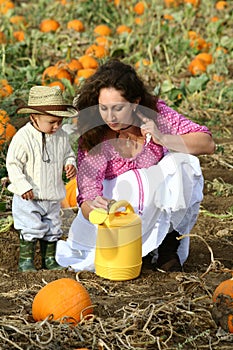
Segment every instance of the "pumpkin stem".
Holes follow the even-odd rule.
[[[71,52],[72,44],[70,43],[68,43],[68,45],[66,57],[66,61],[69,62],[71,59]]]

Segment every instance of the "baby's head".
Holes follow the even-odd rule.
[[[45,114],[41,114],[31,113],[30,115],[30,119],[34,127],[38,130],[44,133],[49,134],[53,134],[61,127],[63,118],[62,117],[58,117]]]
[[[71,105],[67,105],[62,95],[62,92],[59,87],[35,86],[30,89],[29,95],[28,104],[20,107],[17,109],[17,113],[23,114],[30,113],[30,118],[34,126],[39,130],[46,133],[55,133],[62,123],[62,118],[70,118],[77,117],[78,111]]]

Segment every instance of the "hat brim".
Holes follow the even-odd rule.
[[[78,111],[72,106],[67,106],[66,110],[56,110],[42,111],[36,108],[36,107],[34,108],[30,106],[21,106],[23,107],[19,107],[16,112],[19,114],[32,114],[30,113],[45,115],[54,116],[64,118],[71,118],[78,117]]]

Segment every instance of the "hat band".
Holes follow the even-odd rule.
[[[73,106],[65,105],[39,105],[41,106],[33,105],[28,105],[28,108],[37,109],[39,112],[40,110],[44,112],[49,111],[67,111],[67,108],[69,108]]]

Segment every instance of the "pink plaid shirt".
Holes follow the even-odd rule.
[[[103,190],[103,179],[112,179],[130,170],[143,168],[147,168],[158,163],[167,151],[161,146],[153,143],[151,140],[147,146],[145,142],[142,151],[133,158],[123,158],[107,140],[103,142],[100,154],[93,154],[85,152],[79,148],[78,153],[78,165],[77,180],[79,193],[77,199],[79,206],[86,200],[93,200],[97,195],[102,196]],[[160,131],[164,134],[181,134],[179,135],[196,132],[201,132],[210,133],[207,127],[193,122],[169,107],[160,99],[157,104],[158,114],[156,124]]]

